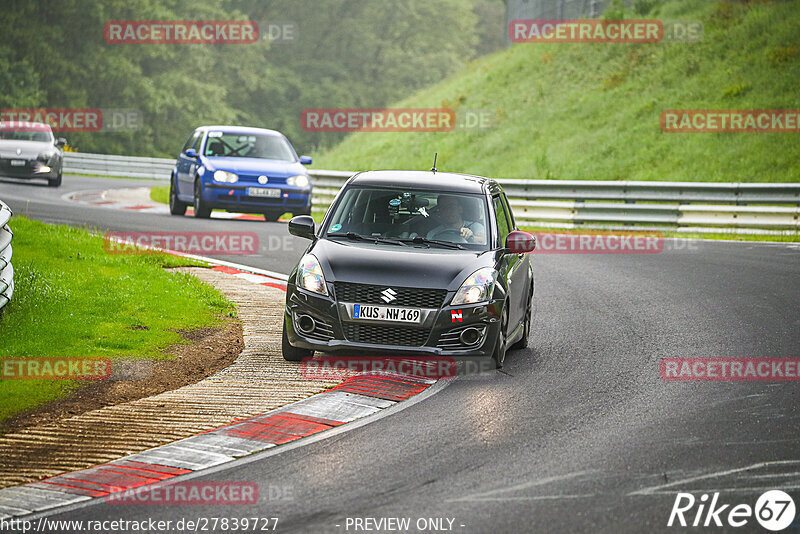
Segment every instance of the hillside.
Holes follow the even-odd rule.
[[[701,20],[704,24],[704,39],[698,43],[608,44],[562,44],[522,43],[472,62],[462,72],[393,106],[414,108],[439,107],[490,111],[494,124],[490,129],[429,133],[356,133],[316,159],[315,168],[352,170],[387,168],[429,169],[435,150],[439,153],[439,169],[508,178],[631,180],[761,181],[800,182],[800,133],[662,133],[659,123],[660,112],[671,109],[800,109],[800,1],[734,3],[703,0],[668,1],[646,16],[668,20]],[[626,17],[643,17],[627,12]]]

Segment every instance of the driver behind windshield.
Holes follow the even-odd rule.
[[[439,195],[437,201],[437,217],[440,224],[427,233],[426,238],[428,239],[458,242],[454,237],[459,236],[467,243],[484,243],[485,228],[480,222],[465,220],[464,215],[465,209],[460,199],[451,195]]]

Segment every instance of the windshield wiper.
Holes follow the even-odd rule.
[[[349,232],[344,236],[350,240],[359,241],[370,241],[376,243],[390,244],[394,245],[403,246],[409,246],[404,243],[400,241],[385,238],[378,236],[366,236],[354,233],[355,232]],[[329,235],[328,237],[342,237],[337,235],[332,236]]]
[[[411,242],[415,244],[431,244],[453,249],[465,249],[461,244],[445,241],[436,240],[430,239],[425,238],[421,236],[417,236],[417,237],[405,239],[402,239],[403,242]]]

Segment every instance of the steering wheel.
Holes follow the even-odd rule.
[[[460,229],[455,229],[449,228],[438,231],[434,234],[432,238],[434,239],[456,243],[467,243],[467,240],[462,237]]]

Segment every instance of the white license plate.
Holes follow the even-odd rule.
[[[27,162],[24,160],[11,160],[10,163],[11,166],[25,166]]]
[[[281,196],[281,190],[277,188],[254,188],[250,187],[252,188],[248,188],[248,196],[263,197],[277,198]]]
[[[389,321],[394,322],[419,323],[421,319],[420,309],[385,306],[366,305],[354,304],[353,309],[353,319],[360,320]]]

